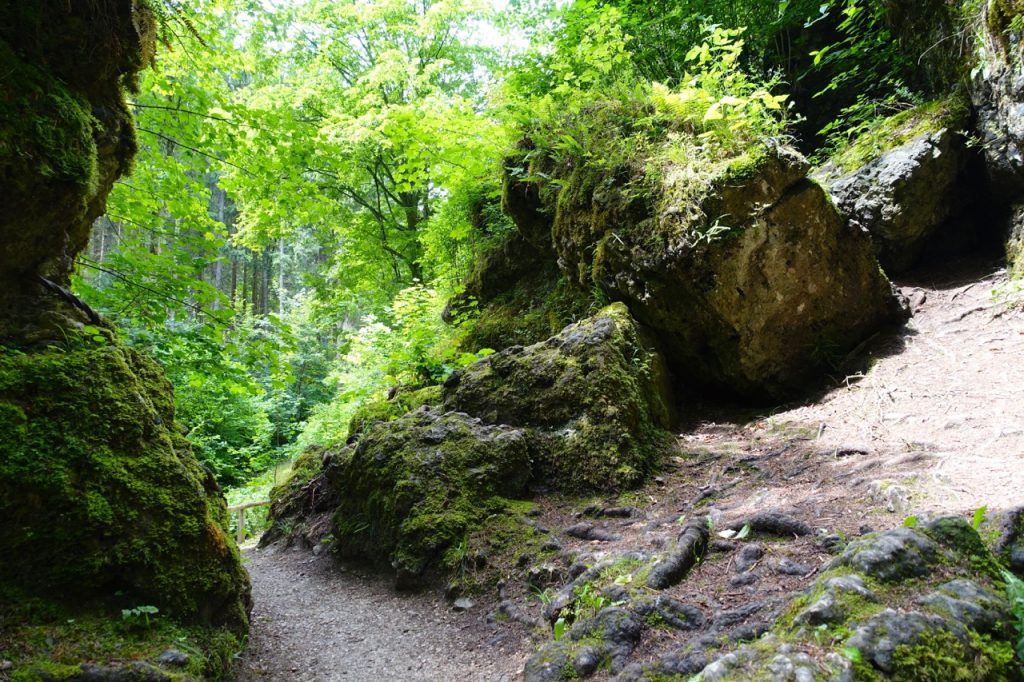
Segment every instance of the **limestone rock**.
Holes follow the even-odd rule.
[[[462,413],[443,413],[426,406],[390,422],[379,422],[369,427],[359,440],[334,457],[326,468],[326,477],[338,495],[332,523],[338,555],[389,564],[397,570],[400,586],[415,586],[424,572],[441,558],[442,553],[463,539],[466,533],[488,515],[504,511],[506,498],[521,496],[531,476],[534,441],[528,431],[507,426],[490,426]]]
[[[1007,240],[1006,251],[1008,264],[1013,277],[1019,277],[1024,276],[1024,204],[1016,205],[1011,213],[1009,234]]]
[[[933,232],[953,215],[965,198],[957,186],[967,165],[967,151],[963,134],[949,126],[934,130],[923,131],[908,142],[885,151],[865,165],[839,177],[829,177],[836,169],[827,166],[815,175],[827,185],[837,207],[853,228],[862,229],[870,233],[878,249],[879,261],[889,274],[904,272],[916,263]]]
[[[976,129],[981,138],[981,147],[984,151],[988,173],[996,199],[1008,202],[1019,197],[1024,190],[1024,63],[1021,59],[1021,35],[1011,30],[1012,19],[1023,11],[1016,2],[999,0],[985,4],[983,10],[986,27],[984,61],[976,73],[971,86],[971,98],[977,113]]]
[[[1014,652],[1017,636],[995,564],[976,531],[963,518],[947,517],[916,527],[871,534],[855,541],[826,571],[762,640],[723,654],[702,671],[703,680],[749,680],[960,679],[999,680],[1024,678],[1024,670]],[[908,604],[907,596],[924,593]]]
[[[535,463],[536,482],[559,489],[614,489],[633,486],[654,468],[664,448],[664,429],[671,425],[669,382],[662,358],[643,335],[623,305],[615,303],[593,317],[570,326],[546,341],[527,347],[512,347],[486,358],[452,375],[444,387],[444,407],[474,415],[487,423],[526,428],[535,434],[539,446]]]
[[[852,542],[842,554],[831,562],[830,566],[847,565],[864,574],[885,582],[889,582],[927,575],[930,570],[930,566],[939,560],[939,549],[937,544],[927,536],[909,528],[898,528],[888,532],[869,536]]]
[[[46,292],[39,289],[39,275],[59,285],[66,285],[76,254],[85,247],[93,221],[104,211],[106,198],[116,179],[128,170],[136,149],[134,129],[121,87],[151,60],[156,28],[153,12],[144,0],[106,0],[69,4],[60,0],[42,0],[30,3],[5,3],[0,9],[0,69],[5,75],[0,88],[0,192],[5,198],[0,224],[0,336],[21,342],[35,340],[42,310],[50,313]],[[65,311],[55,311],[58,317],[67,316]]]
[[[751,398],[779,398],[797,393],[824,367],[835,362],[867,336],[903,314],[884,275],[880,272],[867,235],[846,225],[820,186],[806,178],[808,163],[791,149],[773,147],[750,152],[730,162],[695,198],[691,181],[668,173],[651,196],[636,196],[617,186],[573,184],[572,180],[561,190],[552,234],[562,269],[581,284],[597,283],[611,298],[624,301],[638,320],[654,332],[678,374]]]
[[[607,665],[616,673],[624,669],[627,659],[640,641],[643,625],[631,611],[613,606],[604,608],[591,618],[575,623],[562,638],[543,647],[526,662],[524,678],[529,682],[551,682],[589,676],[601,665]]]
[[[225,500],[211,473],[199,466],[187,442],[175,431],[172,390],[158,365],[124,346],[108,331],[101,342],[88,335],[70,335],[66,346],[30,352],[0,352],[0,438],[5,452],[0,462],[0,543],[4,556],[18,559],[0,562],[0,582],[46,598],[79,604],[88,599],[109,600],[118,589],[136,604],[154,604],[164,613],[189,621],[230,625],[240,631],[247,627],[250,583],[228,534]]]
[[[464,285],[464,291],[449,301],[443,316],[450,323],[465,314],[469,319],[466,336],[460,344],[468,351],[474,352],[482,348],[501,350],[513,345],[528,345],[545,340],[572,322],[590,315],[593,302],[589,294],[562,278],[550,248],[545,252],[517,234],[500,243],[479,257]]]

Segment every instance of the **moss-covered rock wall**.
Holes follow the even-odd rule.
[[[247,624],[248,581],[234,544],[226,534],[227,516],[224,498],[214,479],[195,459],[186,440],[174,428],[173,395],[169,384],[156,363],[121,345],[108,334],[70,336],[66,343],[37,351],[0,350],[0,438],[6,452],[0,462],[0,541],[6,559],[0,563],[0,582],[39,596],[82,605],[91,602],[123,608],[150,603],[189,622],[225,624],[241,629]]]
[[[173,393],[159,366],[126,347],[107,324],[66,290],[74,260],[87,243],[92,222],[102,213],[112,184],[129,169],[137,147],[125,93],[152,58],[156,29],[155,13],[147,0],[40,0],[0,4],[0,303],[0,620],[54,619],[46,628],[120,617],[120,610],[146,605],[179,624],[198,625],[199,641],[222,634],[237,647],[248,626],[249,581],[228,533],[225,500],[211,474],[200,466],[174,422]],[[62,664],[76,664],[91,657],[68,645]],[[39,654],[28,641],[13,648],[28,660]],[[221,674],[230,657],[220,653],[209,673]],[[25,604],[46,603],[45,609],[25,608]]]

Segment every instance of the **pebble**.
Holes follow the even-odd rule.
[[[467,598],[461,598],[456,600],[453,604],[453,610],[457,612],[463,612],[467,611],[471,609],[475,606],[475,602]]]

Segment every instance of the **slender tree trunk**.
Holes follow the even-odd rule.
[[[265,250],[261,258],[261,266],[260,270],[261,280],[261,314],[265,316],[269,315],[269,286],[271,266],[271,256],[269,250]]]
[[[285,310],[285,300],[286,296],[285,287],[285,243],[283,238],[280,238],[278,246],[278,314],[283,317]]]
[[[237,294],[238,274],[238,266],[237,259],[232,256],[231,259],[231,284],[230,299],[233,308],[237,308],[237,304],[238,298]]]

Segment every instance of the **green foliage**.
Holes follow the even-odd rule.
[[[387,311],[387,322],[369,314],[360,327],[347,340],[348,351],[338,361],[327,379],[337,392],[334,400],[315,410],[297,442],[300,447],[321,443],[336,442],[345,437],[351,418],[360,404],[381,399],[391,389],[399,386],[416,388],[441,383],[454,371],[490,354],[489,348],[470,354],[459,349],[459,330],[443,323],[441,313],[446,298],[437,291],[420,285],[400,290]]]
[[[827,84],[814,96],[822,100],[827,98],[843,103],[841,109],[818,133],[829,147],[835,148],[872,129],[879,120],[922,104],[928,99],[947,93],[965,76],[964,59],[965,41],[969,39],[968,20],[958,15],[956,9],[960,5],[942,0],[929,0],[919,6],[871,2],[867,0],[832,0],[820,5],[820,16],[810,21],[834,23],[839,37],[838,41],[822,44],[810,52],[812,69],[828,77]]]
[[[1007,597],[1010,602],[1015,621],[1014,626],[1018,637],[1015,648],[1017,656],[1024,663],[1024,582],[1008,571],[1003,571],[1002,575],[1006,586]]]
[[[563,78],[575,78],[589,88],[581,90],[554,90],[536,99],[526,100],[521,106],[532,114],[525,131],[535,148],[527,157],[539,158],[550,157],[557,168],[585,162],[590,169],[613,171],[645,160],[645,155],[678,160],[695,153],[688,164],[698,169],[702,162],[739,153],[756,140],[779,138],[782,134],[785,96],[771,94],[775,84],[759,82],[745,73],[740,64],[743,30],[709,26],[705,30],[705,40],[685,54],[687,69],[682,84],[674,88],[623,76],[602,80],[581,77],[591,68],[587,62],[565,64],[569,70]],[[529,179],[545,180],[543,173]]]
[[[120,610],[122,620],[130,623],[141,621],[146,629],[151,628],[150,615],[154,616],[159,613],[159,608],[151,605],[144,605]]]

